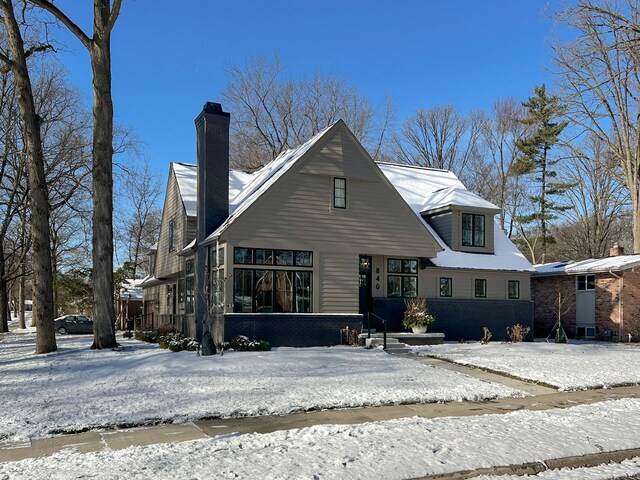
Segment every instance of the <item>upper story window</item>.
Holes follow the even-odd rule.
[[[337,208],[346,209],[346,178],[334,178],[333,199],[333,207]]]
[[[462,245],[464,246],[485,247],[485,216],[480,214],[466,214],[462,213]]]
[[[578,275],[576,278],[576,287],[578,291],[595,290],[595,274],[587,274],[585,275]]]
[[[169,251],[175,251],[176,249],[176,245],[175,224],[175,220],[170,220],[169,225]]]

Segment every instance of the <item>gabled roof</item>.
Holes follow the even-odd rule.
[[[614,256],[598,259],[590,259],[574,262],[568,261],[534,265],[536,274],[542,275],[563,274],[573,274],[600,273],[612,271],[616,272],[628,270],[640,266],[640,254],[634,254],[630,255],[622,255]]]
[[[436,266],[446,268],[461,268],[533,272],[533,268],[527,259],[507,237],[498,225],[494,223],[494,254],[461,252],[452,250],[422,217],[421,212],[449,206],[453,201],[458,206],[489,208],[494,211],[499,211],[496,206],[467,190],[459,179],[452,172],[436,169],[386,163],[377,163],[380,169],[424,223],[443,249],[432,261]]]
[[[233,198],[230,193],[229,216],[226,221],[211,234],[204,242],[205,244],[209,241],[218,238],[223,231],[227,228],[265,192],[280,178],[322,138],[327,133],[338,124],[343,122],[338,121],[319,132],[306,142],[294,148],[283,152],[275,159],[253,174],[249,181],[244,185],[242,190]]]

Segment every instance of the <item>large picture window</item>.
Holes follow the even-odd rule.
[[[477,214],[462,214],[462,245],[466,246],[485,247],[485,216]]]
[[[417,277],[418,263],[417,259],[387,259],[387,297],[401,297],[406,298],[417,297],[418,287]]]
[[[313,255],[312,251],[281,250],[234,247],[234,263],[245,265],[271,265],[284,266],[313,267]]]
[[[234,269],[234,312],[255,313],[271,313],[275,312],[308,313],[312,312],[312,272],[308,271],[249,269]]]

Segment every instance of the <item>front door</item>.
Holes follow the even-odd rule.
[[[372,306],[371,277],[371,268],[372,260],[371,256],[361,255],[359,262],[359,312],[365,316],[365,320],[366,322],[366,317],[371,310]]]

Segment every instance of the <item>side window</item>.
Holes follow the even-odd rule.
[[[175,220],[171,219],[169,223],[169,250],[170,252],[175,251],[176,247],[175,225]]]
[[[520,297],[519,281],[509,280],[508,283],[508,298],[511,299],[519,299]]]
[[[335,208],[346,209],[346,194],[347,196],[346,187],[346,178],[334,178],[333,199],[333,207]]]
[[[446,277],[441,277],[440,280],[440,287],[439,289],[440,293],[440,297],[452,297],[452,278]]]
[[[485,247],[485,219],[484,215],[472,214],[462,214],[462,245],[464,246]]]
[[[399,297],[408,298],[417,297],[418,288],[417,283],[418,260],[412,259],[387,259],[387,297]]]
[[[474,282],[474,296],[477,298],[486,298],[487,294],[487,283],[486,279],[475,279]]]
[[[585,275],[578,275],[576,278],[576,287],[578,291],[595,290],[595,274],[587,274]]]

